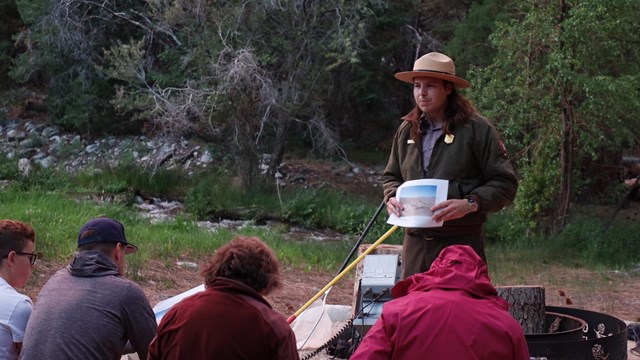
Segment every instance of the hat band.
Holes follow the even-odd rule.
[[[451,76],[457,76],[454,74],[452,74],[448,72],[443,71],[431,70],[412,70],[415,72],[429,72],[443,74]]]

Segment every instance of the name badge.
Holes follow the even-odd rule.
[[[407,144],[415,144],[414,140],[410,139],[407,141]]]

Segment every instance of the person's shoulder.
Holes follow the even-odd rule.
[[[493,126],[492,121],[477,112],[475,112],[468,118],[471,123],[477,126]]]
[[[27,318],[29,317],[33,310],[33,303],[29,297],[26,297],[19,299],[16,303],[14,307],[14,313],[18,316],[22,317]]]
[[[122,283],[122,286],[126,286],[137,291],[143,291],[141,286],[136,282],[132,280],[121,276],[117,276],[116,279]]]
[[[53,280],[54,282],[57,278],[64,277],[72,277],[70,265],[68,265],[61,268],[54,272],[52,276],[48,279],[45,285]]]
[[[406,136],[410,136],[412,127],[413,127],[412,122],[410,119],[403,119],[399,126],[398,126],[396,131],[396,135]]]
[[[6,306],[7,305],[14,306],[20,303],[27,303],[31,305],[33,304],[30,298],[26,295],[19,292],[13,288],[9,286],[5,287],[0,287],[0,297],[2,301],[0,305]]]
[[[408,131],[411,127],[412,126],[410,121],[406,119],[402,121],[402,123],[398,126],[399,131]]]
[[[127,297],[144,297],[146,300],[146,296],[141,286],[134,281],[123,277],[115,276],[111,279],[113,287],[119,289],[114,291],[118,291],[122,294]]]

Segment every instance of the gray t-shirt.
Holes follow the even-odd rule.
[[[125,352],[125,346],[128,340],[141,359],[146,359],[148,346],[155,334],[157,327],[152,309],[143,291],[136,283],[119,276],[117,267],[109,257],[96,251],[85,251],[78,254],[71,265],[55,273],[47,282],[40,292],[36,300],[33,312],[28,322],[21,353],[19,359],[34,360],[45,359],[75,359],[118,360]]]

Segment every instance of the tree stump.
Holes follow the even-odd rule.
[[[496,287],[499,296],[505,299],[510,305],[509,312],[520,324],[526,334],[537,334],[546,333],[546,319],[545,296],[545,290],[543,286],[535,285],[533,286],[508,286]]]

